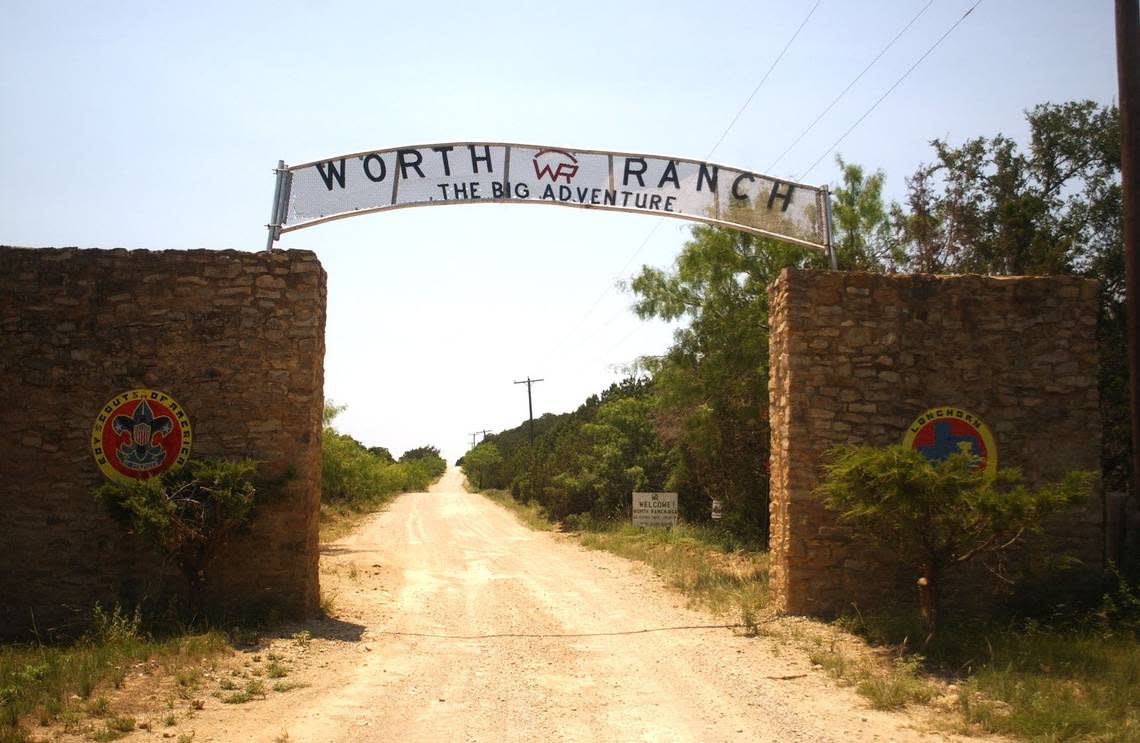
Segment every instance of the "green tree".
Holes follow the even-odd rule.
[[[1102,281],[1099,322],[1101,412],[1105,430],[1102,458],[1106,487],[1125,489],[1130,475],[1125,339],[1122,198],[1120,181],[1119,114],[1116,106],[1102,106],[1090,100],[1037,106],[1026,113],[1030,138],[1026,150],[1004,135],[969,139],[955,147],[942,140],[934,140],[935,162],[921,166],[907,182],[905,205],[894,205],[890,211],[895,239],[905,253],[907,267],[914,271],[1014,275],[1076,274]]]
[[[386,447],[366,447],[350,435],[338,431],[331,423],[346,407],[325,403],[321,450],[322,458],[321,478],[322,500],[328,502],[355,503],[359,507],[374,503],[376,498],[394,493],[423,489],[446,470],[446,463],[438,454],[438,449],[428,446],[406,452],[399,463],[394,462]]]
[[[645,368],[653,374],[657,404],[653,413],[660,437],[671,453],[671,476],[667,487],[679,491],[681,511],[689,518],[707,517],[711,498],[724,503],[724,526],[746,540],[767,541],[768,526],[768,479],[766,469],[770,443],[768,420],[768,285],[787,267],[827,269],[828,263],[823,253],[744,233],[697,225],[670,271],[645,266],[631,282],[639,317],[685,322],[674,334],[673,344],[663,356],[641,360]],[[895,265],[902,257],[882,200],[883,172],[867,173],[862,167],[839,160],[843,182],[835,188],[833,206],[839,264],[842,269],[879,270]]]
[[[889,211],[885,205],[882,191],[886,173],[879,169],[867,176],[862,166],[846,162],[837,154],[836,162],[840,168],[842,182],[832,190],[832,221],[835,234],[833,239],[839,267],[845,270],[876,271],[898,267],[905,261],[906,255],[892,231]]]
[[[326,428],[330,426],[335,418],[347,409],[347,405],[336,405],[332,400],[325,400],[322,413],[322,426]]]
[[[387,447],[379,446],[373,446],[366,448],[369,454],[386,464],[392,464],[396,461]]]
[[[767,539],[767,478],[765,470],[769,445],[767,414],[768,357],[768,313],[767,286],[786,266],[827,266],[822,254],[738,232],[697,225],[670,272],[646,266],[630,283],[637,300],[634,308],[639,317],[687,322],[674,332],[673,346],[661,357],[641,360],[653,375],[657,402],[655,413],[659,436],[672,453],[673,467],[669,487],[680,492],[681,508],[688,515],[705,512],[712,497],[724,501],[726,521],[753,539]]]
[[[466,453],[462,459],[464,472],[475,480],[476,487],[484,487],[489,480],[490,473],[502,464],[503,458],[497,446],[493,443],[484,441]]]
[[[939,630],[942,585],[947,573],[963,563],[982,556],[996,556],[1014,545],[1027,532],[1040,532],[1043,517],[1082,502],[1090,496],[1095,477],[1092,473],[1071,472],[1060,482],[1032,490],[1021,484],[1021,473],[1015,469],[1001,469],[993,479],[977,468],[977,459],[969,454],[955,454],[937,463],[926,459],[921,453],[902,446],[881,447],[843,447],[832,452],[832,461],[825,466],[826,478],[818,490],[825,504],[856,530],[857,536],[916,569],[921,615],[930,638]]]
[[[408,450],[402,454],[399,460],[401,462],[405,462],[429,458],[441,458],[441,451],[436,447],[428,445],[414,448]]]
[[[650,415],[653,403],[643,397],[620,397],[601,404],[594,421],[585,423],[577,430],[575,451],[572,460],[553,479],[562,496],[548,506],[553,516],[561,518],[571,514],[589,512],[599,522],[629,515],[631,494],[635,491],[662,488],[667,473],[665,452],[658,440]]]
[[[148,479],[126,483],[105,483],[95,491],[95,497],[106,506],[114,518],[129,528],[132,532],[170,557],[185,579],[188,601],[193,615],[201,613],[207,567],[229,536],[247,524],[259,489],[255,481],[257,464],[249,459],[220,459],[216,460],[190,460],[185,465]]]

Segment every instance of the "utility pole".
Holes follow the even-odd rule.
[[[1140,299],[1138,295],[1140,278],[1140,10],[1138,0],[1116,0],[1115,5],[1121,144],[1121,164],[1123,207],[1127,347],[1130,375],[1129,383],[1132,449],[1131,507],[1125,512],[1131,512],[1133,520],[1125,539],[1125,544],[1130,553],[1127,558],[1140,563],[1140,524],[1134,523],[1140,513]]]
[[[520,381],[515,381],[514,384],[527,384],[528,403],[529,438],[532,445],[534,440],[533,419],[533,410],[531,390],[532,384],[543,381],[543,379],[532,379],[528,376],[526,380]]]
[[[469,434],[472,438],[471,449],[474,449],[476,444],[476,437],[481,435],[485,438],[490,431],[484,429],[484,430],[473,432]]]

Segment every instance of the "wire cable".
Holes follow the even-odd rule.
[[[925,6],[918,11],[911,19],[878,53],[863,69],[831,102],[808,126],[768,167],[766,172],[772,173],[779,163],[819,122],[879,60],[915,23],[933,4],[935,0],[929,0]]]
[[[707,161],[725,139],[773,71],[812,16],[823,0],[817,0],[779,54],[770,66],[765,74],[717,140],[704,159]]]
[[[977,0],[930,48],[900,77],[826,150],[802,173],[794,179],[802,180],[829,154],[838,147],[855,128],[859,126],[876,107],[914,71],[970,14],[981,4],[982,0]]]
[[[729,134],[801,32],[823,0],[817,0],[765,73],[706,155],[704,160],[708,160]],[[613,289],[612,283],[602,291],[579,320],[563,338],[561,346],[576,332],[601,302]],[[638,247],[619,270],[614,278],[617,280],[644,249],[665,218],[659,218]]]
[[[612,282],[598,296],[583,315],[576,325],[567,332],[559,345],[563,346],[593,312],[604,298],[613,290]],[[647,234],[638,247],[617,273],[613,280],[616,281],[637,256],[641,253],[664,220],[664,218],[659,218],[652,228]]]

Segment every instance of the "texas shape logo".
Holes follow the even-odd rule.
[[[956,453],[966,453],[976,458],[978,468],[991,477],[997,473],[997,451],[994,439],[989,429],[976,415],[959,408],[947,406],[929,409],[917,418],[908,428],[903,441],[904,446],[915,450],[931,461],[940,461]]]

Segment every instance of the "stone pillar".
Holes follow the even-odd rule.
[[[897,600],[914,602],[914,574],[897,570],[856,544],[814,494],[827,450],[841,444],[887,445],[900,443],[909,424],[926,409],[953,405],[976,413],[994,432],[1001,467],[1022,467],[1030,483],[1054,479],[1073,469],[1099,471],[1100,441],[1097,382],[1096,282],[1073,277],[1011,277],[892,275],[785,270],[770,287],[771,541],[771,587],[776,607],[788,613],[824,615]],[[1103,547],[1103,513],[1099,499],[1086,509],[1050,525],[1049,537],[1055,550],[1071,552],[1089,566],[1100,566]]]
[[[266,609],[299,616],[318,609],[318,522],[326,277],[315,255],[309,252],[151,251],[4,248],[0,249],[0,507],[5,515],[0,537],[0,635],[27,637],[34,618],[40,634],[80,630],[96,600],[107,606],[119,598],[151,599],[179,579],[105,514],[91,493],[103,480],[90,451],[90,432],[101,406],[119,392],[135,388],[159,389],[170,394],[188,410],[193,426],[193,457],[253,457],[267,477],[290,475],[281,490],[259,506],[250,529],[229,542],[207,578],[210,604],[230,617]]]

